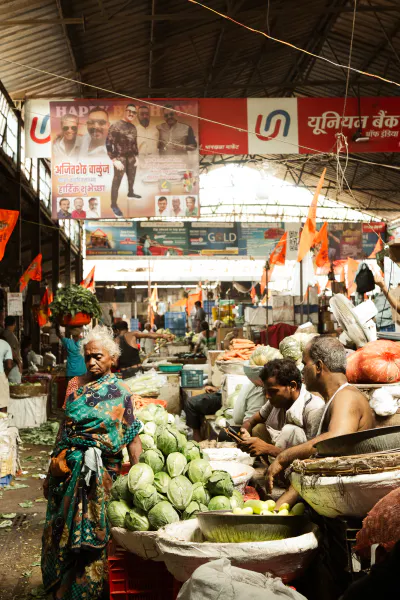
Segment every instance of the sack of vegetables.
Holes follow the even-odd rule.
[[[137,417],[148,425],[152,423],[155,427],[146,429],[146,433],[141,434],[143,450],[138,463],[130,468],[128,475],[117,478],[111,490],[112,501],[109,506],[108,519],[113,527],[120,527],[146,535],[173,522],[195,518],[197,513],[217,509],[231,509],[243,506],[243,499],[240,493],[235,490],[230,474],[222,470],[213,471],[210,462],[204,458],[199,444],[193,441],[188,441],[184,434],[168,422],[168,413],[159,405],[156,411],[144,409],[137,412]],[[154,417],[158,422],[149,420]]]
[[[51,315],[51,319],[58,322],[60,325],[81,326],[89,323],[92,318],[100,319],[101,315],[101,310],[100,305],[95,295],[89,290],[79,285],[72,285],[64,288],[60,288],[57,292],[52,303],[50,305]]]

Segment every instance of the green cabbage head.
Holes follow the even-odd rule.
[[[179,510],[184,510],[192,500],[193,487],[190,481],[184,476],[181,475],[172,479],[169,484],[167,494],[168,499],[175,508]]]
[[[187,465],[187,461],[184,455],[178,452],[170,453],[167,458],[166,463],[168,473],[172,478],[183,474],[185,470]]]
[[[133,466],[132,466],[128,474],[128,486],[129,490],[133,495],[138,489],[142,488],[148,484],[153,484],[154,479],[154,475],[153,471],[150,466],[145,463],[139,463]]]
[[[231,506],[230,501],[226,496],[217,496],[213,497],[208,505],[208,510],[210,511],[221,510],[231,510]]]
[[[135,507],[147,512],[159,501],[158,497],[158,493],[156,489],[153,485],[149,484],[136,491],[133,499]]]
[[[196,517],[199,512],[204,512],[208,511],[208,507],[202,504],[195,501],[191,501],[185,510],[182,515],[182,519],[184,520],[188,520]]]
[[[174,427],[170,426],[166,426],[161,429],[156,438],[157,448],[166,456],[174,452],[178,452],[181,447],[181,441],[179,436],[181,435]]]
[[[204,484],[200,482],[198,482],[193,484],[193,494],[192,499],[207,506],[210,501],[210,495]]]
[[[141,440],[143,452],[149,449],[156,448],[156,445],[154,439],[151,435],[144,433],[143,433],[139,435],[140,440]]]
[[[156,448],[150,449],[145,451],[140,455],[139,460],[140,463],[145,463],[150,466],[154,473],[160,472],[164,466],[164,458],[162,453]]]
[[[124,527],[125,515],[130,511],[130,507],[125,501],[121,500],[114,500],[109,503],[107,510],[107,515],[112,527]]]
[[[149,511],[148,515],[148,519],[153,530],[157,530],[169,524],[180,521],[179,515],[174,508],[169,502],[165,501],[157,504]]]
[[[126,475],[124,476],[119,476],[113,484],[111,491],[111,496],[113,500],[123,500],[131,505],[132,503],[132,496],[129,490],[128,485],[128,476]]]
[[[162,471],[157,473],[156,473],[154,477],[154,485],[158,492],[162,494],[166,494],[167,492],[169,483],[171,479],[168,473]]]
[[[242,495],[238,490],[234,489],[232,495],[230,499],[231,508],[233,509],[237,507],[242,508],[244,504],[244,500]]]
[[[150,528],[150,524],[146,515],[144,511],[136,508],[132,508],[126,515],[125,518],[125,522],[124,527],[130,531],[148,531]]]
[[[144,423],[144,430],[143,428],[144,433],[153,437],[154,437],[156,433],[157,427],[156,423],[152,421],[151,421]]]
[[[234,485],[232,478],[229,473],[224,471],[214,470],[212,474],[208,480],[207,484],[207,488],[211,496],[219,496],[223,495],[229,498],[233,495]]]
[[[199,444],[194,441],[188,441],[186,445],[183,450],[183,453],[186,458],[188,462],[198,459],[203,458],[203,455],[200,448]]]
[[[300,341],[293,336],[288,336],[282,340],[279,345],[279,350],[283,356],[283,357],[287,359],[291,359],[296,362],[302,357],[302,353]]]
[[[203,459],[195,459],[190,462],[188,466],[187,474],[189,478],[192,483],[200,482],[202,483],[206,483],[212,473],[212,468],[209,462]]]
[[[160,405],[153,405],[157,407],[156,408],[156,409],[153,416],[153,420],[156,424],[157,425],[167,425],[168,423],[168,412]]]

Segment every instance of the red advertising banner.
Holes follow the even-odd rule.
[[[164,188],[147,191],[155,176],[146,175],[142,179],[143,171],[159,170],[160,162],[156,163],[163,152],[162,145],[165,141],[181,145],[187,136],[181,125],[191,128],[195,142],[191,145],[184,141],[184,145],[192,147],[197,144],[201,155],[285,154],[329,152],[336,148],[338,132],[346,136],[349,152],[400,152],[400,105],[397,97],[362,97],[359,103],[357,98],[348,98],[345,106],[344,98],[213,98],[187,99],[148,99],[132,101],[134,112],[132,123],[138,130],[138,155],[147,156],[146,166],[139,164],[136,178],[142,202],[132,207],[125,202],[121,203],[124,216],[148,216],[158,211],[158,204],[154,207],[156,192],[164,196]],[[51,143],[53,150],[53,162],[78,155],[80,160],[88,162],[98,148],[93,146],[103,134],[105,148],[108,129],[124,118],[123,109],[130,103],[122,99],[74,100],[74,109],[63,102],[54,103],[50,114],[49,100],[40,100],[41,104],[30,103],[27,112],[36,124],[35,129],[39,134],[32,136],[30,130],[25,132],[28,155],[50,158],[50,144],[46,143],[46,127],[51,116]],[[102,132],[92,132],[87,108],[96,105],[107,111],[108,119],[96,119],[107,123]],[[168,107],[171,103],[177,109],[176,118],[182,131],[178,131],[172,141],[169,130],[162,131]],[[103,200],[90,208],[84,197],[84,207],[93,212],[102,212],[101,217],[115,217]],[[150,119],[148,125],[140,112],[147,105]],[[78,123],[65,119],[68,109],[71,116],[78,116]],[[175,165],[161,165],[168,176]],[[184,204],[186,191],[181,194],[173,190]],[[186,169],[196,177],[195,167]],[[64,196],[64,192],[54,193],[54,197]],[[103,173],[104,182],[109,174]],[[114,194],[117,185],[114,181]]]
[[[298,98],[298,114],[299,154],[309,153],[311,149],[320,152],[330,152],[336,148],[336,137],[341,131],[347,139],[349,152],[365,153],[374,152],[400,152],[400,103],[398,98],[362,97],[360,101],[360,109],[357,98],[348,98],[344,115],[344,98]],[[357,142],[353,140],[358,138],[366,141]]]

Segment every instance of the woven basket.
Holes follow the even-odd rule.
[[[332,477],[337,476],[347,476],[394,471],[400,469],[400,452],[380,453],[340,457],[329,457],[318,459],[295,460],[291,466],[290,471],[303,475],[328,476]]]
[[[39,385],[35,385],[31,383],[22,383],[20,384],[10,385],[10,397],[16,399],[26,398],[39,396],[45,394],[46,394],[46,386],[41,383]]]

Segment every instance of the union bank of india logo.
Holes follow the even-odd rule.
[[[255,132],[258,139],[262,141],[271,141],[279,135],[282,137],[287,137],[289,132],[291,120],[290,114],[284,110],[278,109],[271,112],[266,116],[259,114],[256,121]]]
[[[33,141],[38,144],[45,144],[51,141],[50,134],[47,133],[47,127],[49,122],[50,116],[45,114],[40,120],[37,116],[33,117],[30,130],[30,136]]]

